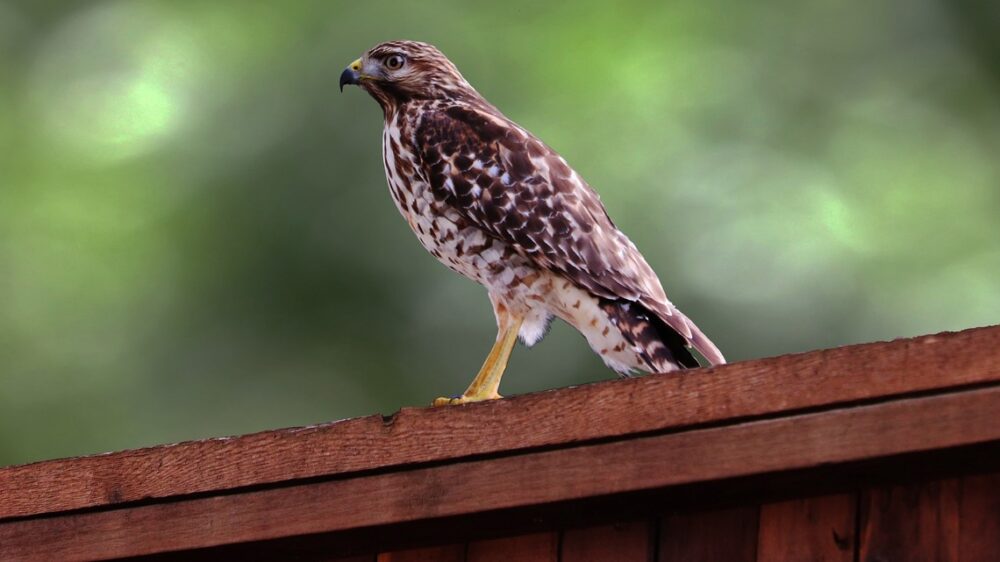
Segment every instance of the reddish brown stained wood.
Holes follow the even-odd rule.
[[[995,423],[1000,388],[987,388],[693,431],[459,463],[301,485],[52,518],[8,522],[0,526],[0,542],[14,558],[63,560],[103,556],[123,556],[381,525],[519,507],[702,482],[1000,440],[1000,424]]]
[[[747,362],[710,369],[616,381],[527,395],[488,403],[437,409],[405,409],[388,422],[377,415],[310,427],[266,432],[234,438],[213,439],[91,457],[51,461],[0,469],[0,519],[202,492],[214,492],[249,486],[424,462],[447,460],[488,453],[615,437],[723,420],[964,385],[1000,379],[1000,355],[981,352],[1000,347],[1000,326],[885,343],[876,343]]]
[[[825,562],[850,562],[854,559],[856,502],[858,497],[854,494],[840,494],[765,504],[761,507],[757,557],[758,562],[787,562],[802,561]]]
[[[464,562],[466,549],[465,545],[448,545],[442,546],[381,553],[377,557],[377,562]]]
[[[861,493],[860,514],[861,520],[860,557],[861,562],[879,562],[904,559],[908,562],[958,562],[960,481],[956,479],[945,480],[876,488],[865,490]]]
[[[670,514],[663,517],[659,539],[659,562],[683,562],[692,561],[715,562],[754,562],[756,558],[759,508],[756,506],[725,509],[703,512]]]
[[[563,533],[560,562],[652,562],[653,546],[651,539],[651,523],[647,521],[633,521],[625,523],[579,529],[568,530]]]
[[[959,553],[961,562],[994,562],[1000,558],[1000,473],[987,475],[966,476],[962,479],[961,492]]]
[[[467,551],[467,562],[558,562],[558,533],[553,532],[523,535],[498,539],[479,541],[469,543]]]

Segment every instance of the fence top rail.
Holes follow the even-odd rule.
[[[554,449],[739,423],[754,420],[891,400],[895,398],[1000,383],[1000,325],[888,342],[871,343],[742,362],[713,368],[605,382],[529,394],[491,402],[441,408],[405,408],[391,416],[375,415],[311,426],[270,431],[0,468],[0,520],[55,514],[75,510],[110,507],[133,502],[221,492],[312,479],[512,455],[529,450]]]

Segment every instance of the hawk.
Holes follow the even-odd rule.
[[[726,362],[720,352],[698,327],[668,300],[658,278],[631,240],[614,225],[595,191],[554,150],[501,113],[470,85],[451,61],[432,45],[413,41],[387,41],[372,48],[342,71],[339,83],[357,85],[377,101],[384,113],[382,157],[392,199],[425,249],[446,266],[486,287],[498,325],[497,340],[469,388],[458,398],[437,398],[435,405],[456,404],[499,398],[499,383],[517,338],[530,347],[543,337],[552,318],[559,317],[579,331],[608,367],[624,376],[634,371],[663,372],[700,366],[690,350],[691,346],[713,365]]]

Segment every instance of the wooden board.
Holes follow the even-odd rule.
[[[961,562],[994,562],[1000,558],[1000,473],[995,474],[967,476],[962,479],[961,490],[959,553]]]
[[[619,524],[569,530],[563,533],[560,562],[652,562],[654,547],[652,540],[652,523],[648,521],[633,521]]]
[[[101,556],[124,556],[377,526],[626,493],[782,471],[829,465],[1000,440],[1000,424],[996,423],[1000,389],[989,387],[702,429],[560,449],[432,466],[268,489],[79,514],[64,518],[31,519],[0,524],[0,543],[14,558],[63,560]]]
[[[857,498],[855,494],[840,494],[819,497],[805,498],[767,504],[761,506],[757,562],[794,562],[801,561],[824,562],[853,562],[855,549],[855,521]]]
[[[52,461],[0,469],[0,520],[156,499],[292,483],[298,480],[347,475],[490,455],[507,455],[520,450],[555,447],[682,429],[881,400],[910,394],[961,388],[1000,380],[1000,354],[982,352],[1000,348],[1000,326],[885,343],[876,343],[740,363],[709,369],[615,381],[522,396],[488,403],[436,409],[406,409],[391,417],[374,416],[314,426],[149,448],[106,455]]]
[[[659,536],[659,562],[685,562],[692,561],[715,562],[754,562],[756,558],[759,512],[758,506],[750,506],[691,513],[689,512],[664,515]]]
[[[377,554],[377,562],[465,562],[466,546],[460,544],[396,551]]]
[[[869,489],[862,492],[860,506],[860,562],[879,562],[887,560],[905,560],[909,562],[959,562],[959,547],[961,482],[957,478],[932,482],[922,482]]]
[[[538,533],[505,538],[472,542],[468,546],[466,562],[559,562],[559,538],[556,532]]]

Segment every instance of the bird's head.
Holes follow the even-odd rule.
[[[339,84],[342,92],[344,84],[358,85],[376,99],[388,114],[407,101],[414,99],[453,99],[465,96],[479,96],[450,60],[434,46],[421,42],[400,40],[381,43],[370,49],[360,58],[351,63],[341,74]]]

